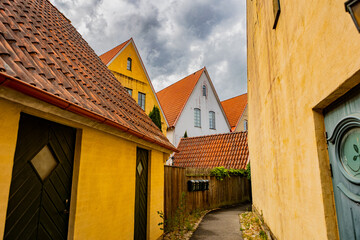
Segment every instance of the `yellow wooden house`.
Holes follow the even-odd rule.
[[[121,83],[129,93],[146,113],[148,115],[155,105],[160,111],[162,127],[162,131],[166,136],[166,131],[168,127],[168,124],[161,107],[148,74],[133,39],[132,38],[128,40],[101,55],[100,58],[104,63]]]
[[[131,97],[72,25],[70,21],[47,0],[21,1],[0,0],[0,184],[0,239],[125,239],[158,239],[163,232],[158,225],[162,220],[156,211],[163,211],[164,203],[164,162],[175,149],[152,121]]]

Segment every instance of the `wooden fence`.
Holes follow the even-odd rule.
[[[164,175],[165,187],[164,191],[165,199],[165,207],[164,205],[166,219],[172,218],[178,208],[183,192],[185,195],[184,203],[186,212],[190,212],[196,209],[211,209],[223,206],[237,204],[250,200],[251,190],[250,181],[245,177],[228,177],[221,181],[216,179],[215,177],[210,177],[210,169],[193,169],[169,166],[165,166],[165,171]],[[205,191],[187,192],[187,181],[190,180],[202,180],[200,179],[210,180],[209,190]]]

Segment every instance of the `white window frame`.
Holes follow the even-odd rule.
[[[215,112],[213,111],[209,111],[209,128],[212,129],[216,129],[215,120]]]
[[[194,127],[198,127],[201,128],[201,109],[198,108],[194,108]]]

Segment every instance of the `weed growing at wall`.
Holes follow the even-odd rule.
[[[240,222],[241,226],[240,230],[242,231],[242,235],[243,239],[251,240],[267,240],[268,238],[266,232],[262,229],[261,225],[261,221],[251,212],[247,212],[240,214]]]
[[[195,225],[199,220],[208,211],[202,211],[204,210],[197,209],[190,214],[186,212],[186,193],[182,192],[177,210],[172,218],[165,219],[163,212],[159,211],[157,212],[162,220],[159,224],[161,230],[164,230],[165,235],[162,239],[184,239],[184,236],[187,235],[195,230]]]

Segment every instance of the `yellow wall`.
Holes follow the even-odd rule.
[[[144,93],[146,94],[145,103],[145,111],[148,115],[155,105],[160,109],[155,97],[155,94],[152,90],[146,75],[145,71],[142,66],[140,60],[137,56],[136,51],[133,44],[130,41],[130,44],[122,50],[120,54],[112,61],[108,67],[114,74],[124,87],[132,89],[132,96],[138,103],[138,92]],[[166,136],[166,131],[167,127],[165,119],[163,115],[160,110],[161,119],[162,123],[162,131]],[[127,69],[127,59],[130,57],[132,60],[132,67],[131,71]],[[126,76],[121,76],[121,74]]]
[[[7,204],[10,189],[10,185],[12,174],[12,169],[17,138],[17,134],[19,121],[19,109],[8,102],[4,100],[0,99],[0,159],[0,236],[3,236],[3,233],[5,224]]]
[[[325,137],[322,109],[360,82],[360,78],[356,74],[360,68],[360,36],[349,14],[345,12],[343,0],[320,0],[311,2],[294,0],[281,1],[281,13],[276,30],[272,29],[274,19],[272,5],[273,1],[247,0],[248,77],[249,117],[249,142],[252,176],[253,205],[263,216],[266,223],[278,239],[338,239],[336,217]]]
[[[114,135],[74,122],[70,118],[66,119],[52,115],[55,113],[64,116],[70,114],[41,102],[36,110],[1,98],[2,90],[0,87],[0,125],[1,129],[0,142],[0,235],[3,235],[11,177],[20,113],[22,111],[76,128],[81,132],[76,150],[81,152],[76,155],[74,162],[74,174],[70,212],[69,239],[133,239],[134,224],[136,153],[136,147],[148,149],[150,154],[149,166],[148,217],[148,239],[158,239],[162,233],[158,224],[161,220],[156,211],[163,211],[164,159],[168,157],[168,153],[152,148],[150,144],[142,145]],[[27,98],[26,103],[31,103]],[[44,112],[37,110],[47,110]]]

